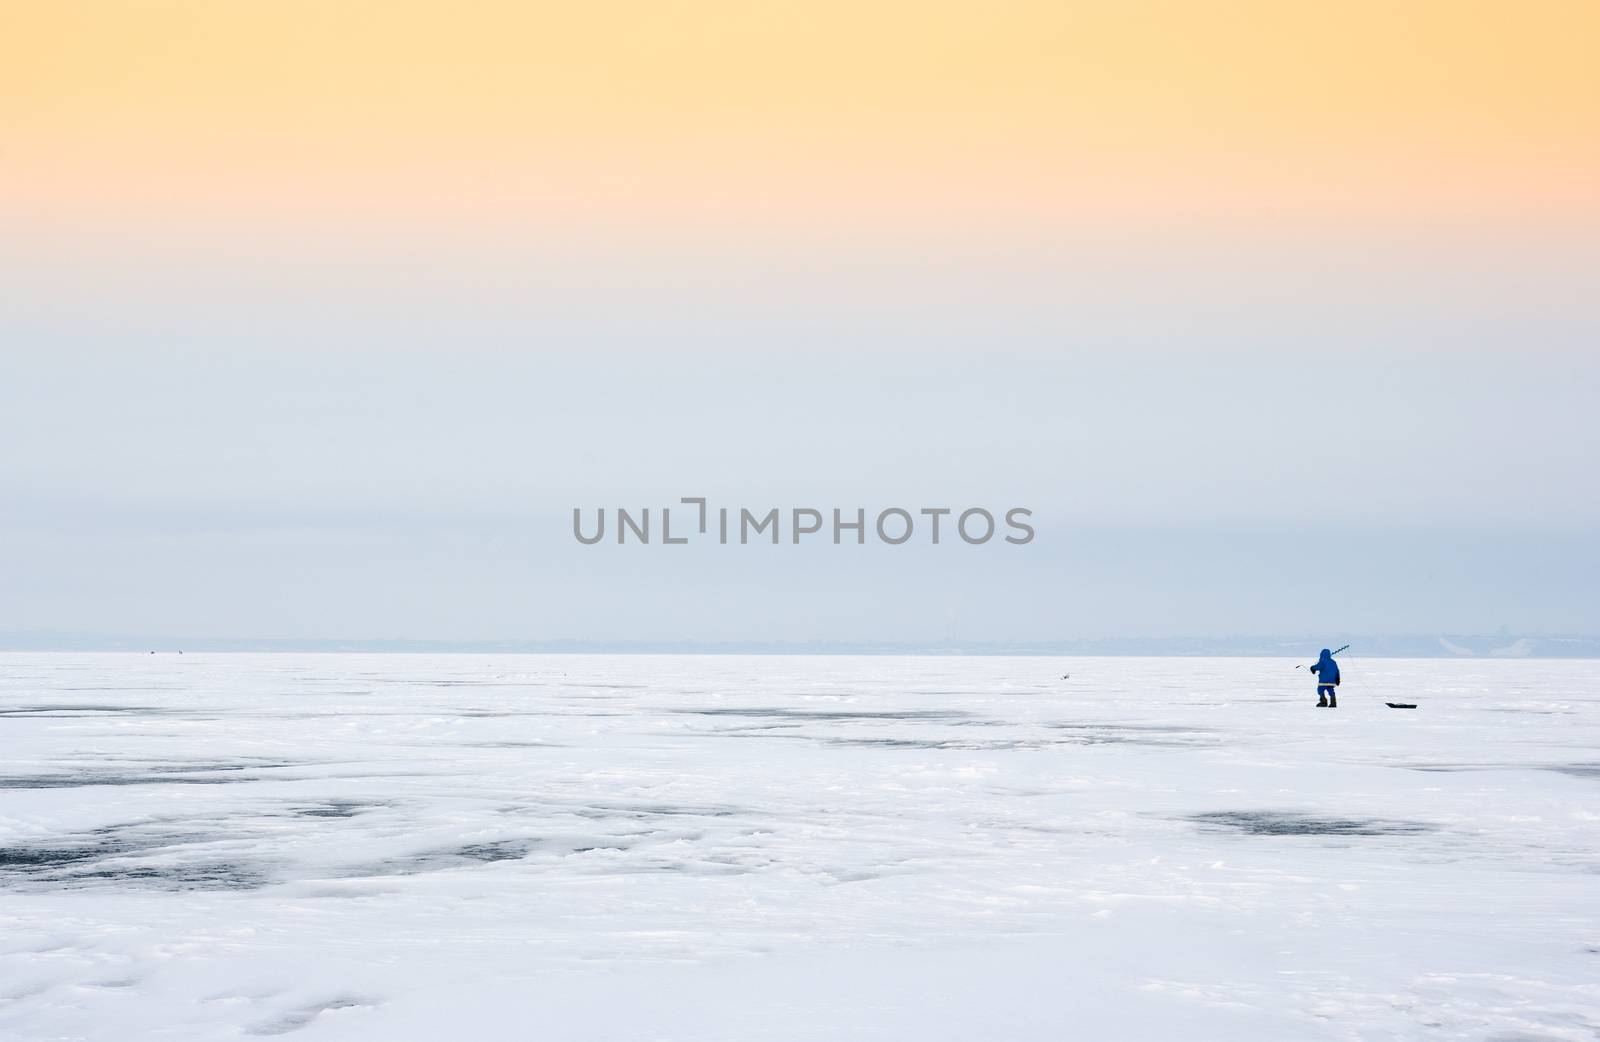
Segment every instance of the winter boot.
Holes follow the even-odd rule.
[[[1315,707],[1328,707],[1329,704],[1325,696],[1319,694],[1319,700]]]
[[[1336,693],[1330,693],[1328,703],[1328,707],[1333,708],[1337,707]]]

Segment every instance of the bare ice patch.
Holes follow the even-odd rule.
[[[1371,818],[1357,819],[1319,816],[1277,811],[1223,811],[1191,815],[1188,819],[1203,826],[1260,836],[1328,836],[1339,837],[1405,835],[1434,831],[1438,827],[1427,823]]]

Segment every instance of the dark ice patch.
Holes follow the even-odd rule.
[[[474,861],[490,862],[522,859],[537,845],[537,841],[515,840],[506,840],[482,844],[463,846],[455,852],[461,856]]]
[[[102,883],[119,884],[134,888],[180,891],[207,890],[253,890],[268,886],[272,880],[262,865],[244,861],[209,861],[168,865],[107,865],[61,874],[49,881],[66,887],[76,883]]]
[[[1600,778],[1600,763],[1546,764],[1522,763],[1480,763],[1478,764],[1441,764],[1407,765],[1406,769],[1423,772],[1436,773],[1448,773],[1505,770],[1536,770],[1545,771],[1583,778]]]
[[[1274,811],[1231,811],[1205,813],[1189,816],[1189,820],[1206,827],[1231,830],[1251,835],[1266,836],[1374,836],[1412,834],[1435,831],[1437,826],[1425,823],[1396,820],[1335,818]]]
[[[203,785],[236,783],[258,780],[247,772],[303,766],[287,762],[251,760],[145,764],[136,769],[106,770],[101,769],[28,775],[0,775],[0,789],[43,789],[160,784],[186,784]]]
[[[238,771],[268,769],[278,769],[304,765],[292,762],[260,759],[245,759],[243,760],[221,761],[170,762],[150,765],[147,769],[154,773],[200,773]]]
[[[928,739],[872,738],[816,737],[812,740],[828,745],[850,747],[869,747],[903,749],[930,750],[961,748],[972,744],[955,741],[945,741]],[[786,737],[810,738],[811,736],[795,735]]]
[[[353,801],[332,800],[313,806],[297,808],[294,813],[300,816],[326,818],[350,818],[369,810],[386,805],[380,803]]]
[[[1541,768],[1545,770],[1574,777],[1600,779],[1600,763],[1554,765]]]
[[[77,704],[42,704],[0,708],[0,717],[35,718],[87,718],[99,716],[139,715],[157,715],[171,711],[155,707],[81,703]]]
[[[271,882],[264,866],[249,862],[225,859],[202,859],[169,863],[153,863],[141,858],[194,841],[196,836],[144,832],[132,827],[115,827],[32,845],[0,847],[0,885],[29,890],[53,890],[107,884],[146,889],[181,890],[234,890],[257,889]]]
[[[576,815],[593,820],[614,819],[618,818],[637,820],[665,817],[730,817],[740,812],[740,808],[721,805],[686,805],[642,802],[638,803],[617,803],[593,804],[573,809]]]
[[[399,876],[414,875],[504,861],[520,860],[542,844],[537,839],[508,839],[497,841],[426,851],[410,857],[392,859],[370,867],[355,870],[352,874],[356,876]]]
[[[1449,773],[1503,769],[1513,769],[1516,765],[1504,764],[1425,764],[1421,765],[1404,765],[1405,769],[1422,772],[1435,773]]]
[[[125,775],[96,772],[86,773],[18,776],[0,776],[0,789],[43,789],[154,784],[219,784],[247,780],[242,778],[135,775]]]
[[[127,848],[118,844],[103,841],[84,844],[72,843],[58,845],[14,846],[0,847],[0,874],[13,871],[31,873],[94,860],[126,852]]]
[[[273,1019],[247,1029],[249,1034],[261,1036],[268,1036],[286,1034],[307,1027],[322,1013],[334,1010],[371,1006],[375,1003],[353,996],[346,995],[311,1004],[291,1010]]]

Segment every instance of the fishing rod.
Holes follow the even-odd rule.
[[[1346,644],[1330,653],[1330,655],[1337,655],[1350,647],[1350,644]],[[1298,669],[1303,668],[1303,664],[1297,664],[1295,668]]]

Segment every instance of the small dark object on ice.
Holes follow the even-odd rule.
[[[1385,702],[1386,706],[1393,709],[1413,709],[1417,708],[1417,704]]]
[[[1070,674],[1063,674],[1061,679],[1070,679]]]

